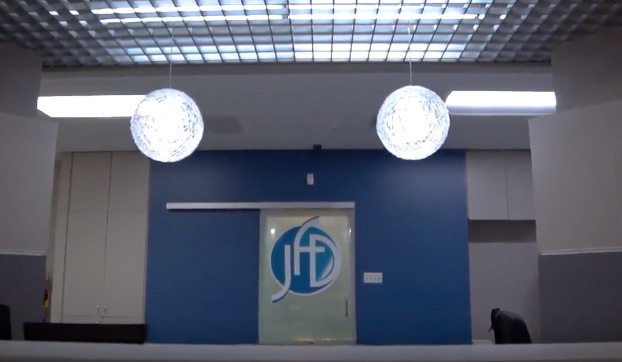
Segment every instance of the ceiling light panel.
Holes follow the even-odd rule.
[[[187,64],[236,62],[383,62],[548,62],[554,46],[573,37],[594,32],[601,26],[622,25],[622,1],[566,0],[186,0],[77,0],[65,1],[41,0],[35,1],[0,2],[0,41],[16,43],[41,53],[45,67],[106,66],[174,63]]]
[[[131,117],[134,113],[139,103],[144,99],[145,95],[93,95],[91,96],[42,96],[38,98],[37,109],[51,118],[122,118]]]
[[[451,114],[457,115],[478,116],[484,115],[489,116],[495,115],[502,116],[529,116],[549,114],[554,113],[556,109],[556,97],[554,92],[533,92],[511,91],[453,91],[446,100],[446,104]]]

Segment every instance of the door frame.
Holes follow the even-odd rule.
[[[260,237],[263,230],[265,218],[265,211],[274,210],[303,210],[318,209],[347,210],[348,217],[351,223],[352,231],[350,237],[351,267],[352,279],[350,289],[352,300],[347,302],[352,305],[353,316],[352,321],[353,334],[351,340],[332,341],[328,342],[317,341],[315,344],[320,345],[324,344],[343,345],[355,345],[357,342],[357,319],[356,296],[356,262],[355,207],[355,202],[347,201],[341,201],[339,202],[170,202],[166,203],[166,209],[171,211],[178,210],[256,210],[260,211],[260,230],[258,230]],[[288,345],[297,345],[306,344],[303,342],[298,343],[292,343]],[[257,283],[258,291],[260,287],[259,284],[259,277]],[[258,333],[259,331],[259,314],[258,316]]]
[[[251,210],[274,209],[355,209],[355,202],[169,202],[165,204],[167,210]]]

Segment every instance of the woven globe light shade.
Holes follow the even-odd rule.
[[[450,121],[448,109],[442,99],[434,92],[426,88],[418,86],[406,86],[393,92],[386,98],[379,111],[376,126],[377,133],[385,148],[396,157],[407,160],[419,160],[427,158],[439,150],[445,141],[449,131]]]
[[[168,88],[154,91],[147,95],[138,106],[130,122],[130,128],[135,143],[141,152],[150,159],[162,162],[177,162],[191,155],[197,148],[203,136],[204,128],[203,120],[199,109],[195,102],[185,93],[177,90]]]

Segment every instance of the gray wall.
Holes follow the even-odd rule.
[[[12,312],[14,339],[22,336],[22,322],[27,321],[43,321],[43,299],[45,288],[45,251],[50,238],[50,218],[56,145],[57,124],[36,119],[0,113],[0,298],[0,303],[9,305]]]
[[[570,253],[554,253],[540,255],[539,259],[542,320],[542,337],[544,342],[551,343],[616,342],[622,341],[622,289],[620,283],[622,276],[622,249],[615,251],[586,251]]]
[[[622,124],[621,120],[622,108],[622,99],[618,101],[554,114],[530,120],[531,149],[534,187],[534,199],[537,222],[537,239],[541,252],[560,250],[572,250],[588,248],[622,247],[622,225],[620,221],[622,213],[622,192],[620,192],[620,181],[622,177],[622,141]]]
[[[488,332],[490,325],[490,312],[492,308],[498,307],[518,313],[524,318],[529,328],[532,338],[536,342],[540,340],[539,300],[538,293],[538,251],[535,234],[535,223],[531,221],[469,221],[469,238],[472,333],[473,340],[494,340],[493,332]]]
[[[0,251],[15,253],[34,252],[44,253],[50,238],[50,218],[56,148],[57,127],[55,123],[36,119],[0,113],[0,202]]]
[[[43,321],[44,315],[43,302],[45,286],[44,276],[45,274],[45,255],[27,255],[5,254],[0,254],[0,304],[4,304],[9,306],[11,310],[11,318],[13,339],[23,339],[23,322],[39,322]]]
[[[557,100],[557,110],[560,111],[573,109],[615,100],[622,98],[622,68],[618,65],[622,64],[622,47],[619,40],[622,36],[622,27],[613,27],[604,29],[595,34],[560,45],[552,53],[553,82]]]
[[[34,52],[20,48],[11,44],[0,44],[0,86],[0,112],[4,112],[14,114],[26,116],[37,116],[37,102],[41,80],[42,68],[42,61],[39,55]]]

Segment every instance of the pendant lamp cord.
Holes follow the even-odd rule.
[[[169,52],[169,88],[172,89],[172,76],[173,58],[173,53],[174,39],[174,35],[173,28],[171,28],[171,41],[172,41]]]
[[[412,60],[410,56],[409,58],[409,73],[410,83],[411,87],[413,83],[412,66]],[[409,44],[409,49],[412,42],[412,39],[410,35],[410,25],[408,25]],[[409,51],[410,53],[410,48],[409,50],[408,48],[407,55]]]

